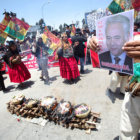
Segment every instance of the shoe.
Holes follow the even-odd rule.
[[[76,83],[76,79],[72,79],[70,80],[71,84]]]
[[[43,76],[40,76],[40,79],[43,80],[44,80]]]
[[[45,81],[44,84],[46,85],[50,85],[50,82],[49,81]]]
[[[126,94],[121,92],[120,91],[120,95],[124,95],[123,96]]]
[[[23,83],[20,83],[18,86],[18,87],[23,88],[24,87]]]
[[[81,70],[80,73],[83,74],[86,72],[83,70]]]
[[[18,89],[22,89],[24,87],[23,83],[21,83],[15,88]]]
[[[76,77],[78,78],[72,80],[72,82],[76,84],[77,82],[81,80],[80,77]]]
[[[65,79],[64,83],[69,85],[75,83],[71,80]]]
[[[3,93],[5,93],[9,92],[9,90],[5,88],[6,89],[2,89]]]

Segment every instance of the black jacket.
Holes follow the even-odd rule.
[[[37,49],[36,49],[36,52],[35,55],[38,59],[40,59],[40,57],[44,55],[44,53],[46,53],[49,48],[47,46],[46,47],[44,43],[42,43],[40,44],[40,43],[37,43]],[[42,48],[42,52],[41,52],[41,48]],[[41,54],[42,53],[42,54]]]
[[[83,36],[77,35],[71,38],[72,44],[73,46],[75,42],[79,42],[79,45],[75,47],[74,48],[74,56],[83,57],[85,57],[84,49],[85,47],[84,42],[88,41],[86,40],[88,39]]]

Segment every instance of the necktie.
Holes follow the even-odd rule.
[[[119,64],[119,61],[122,60],[118,57],[115,57],[114,60],[115,60],[115,64]]]

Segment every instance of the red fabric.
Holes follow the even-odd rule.
[[[79,72],[77,63],[74,57],[67,58],[61,57],[60,56],[59,62],[60,70],[60,74],[62,77],[63,78],[68,79],[69,80],[73,78],[74,79],[78,77],[79,75],[80,77],[80,73]]]
[[[19,28],[25,28],[23,29],[28,30],[30,26],[26,23],[17,18],[13,18],[15,17],[11,18],[11,21],[17,25],[21,27]]]
[[[140,35],[140,32],[134,32],[134,37],[136,35]]]
[[[60,39],[51,32],[49,30],[46,25],[45,27],[43,35],[44,33],[48,39],[49,38],[51,41],[52,42],[56,44],[59,44],[60,40]]]
[[[132,4],[134,9],[138,11],[140,11],[140,1],[138,0],[132,0]]]
[[[85,62],[86,64],[87,52],[87,42],[85,42],[85,47],[84,51],[85,55]]]
[[[99,61],[98,54],[95,52],[91,50],[90,51],[92,64],[93,67],[99,67]]]
[[[51,57],[50,55],[48,58],[48,66],[51,67],[55,67],[59,66],[59,64],[58,60],[55,60],[56,50]]]
[[[7,26],[0,23],[0,30],[3,31],[5,30]]]
[[[8,67],[8,71],[11,83],[12,82],[17,83],[21,83],[29,79],[30,77],[31,79],[31,76],[28,70],[22,61],[20,64],[14,64],[12,68]]]
[[[68,38],[69,43],[72,44],[71,38]]]
[[[2,66],[0,70],[1,71],[5,71],[6,69],[6,63],[4,62],[2,62]]]

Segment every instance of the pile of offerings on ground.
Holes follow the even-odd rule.
[[[7,103],[7,107],[8,111],[12,114],[16,114],[18,116],[30,119],[43,117],[41,118],[45,119],[49,121],[53,121],[56,124],[61,125],[64,127],[73,129],[76,128],[82,129],[90,131],[93,130],[97,130],[96,124],[97,125],[100,121],[100,115],[99,113],[95,113],[91,111],[91,107],[83,103],[75,106],[73,105],[68,101],[61,100],[59,103],[56,98],[52,96],[48,96],[43,98],[42,100],[30,99],[25,98],[25,96],[23,95],[19,95],[13,97],[10,102]]]

